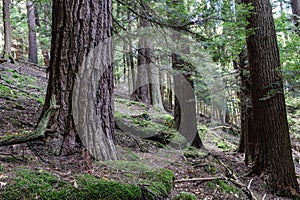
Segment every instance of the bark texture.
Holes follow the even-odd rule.
[[[2,7],[3,12],[3,16],[4,32],[4,48],[3,57],[5,58],[9,58],[11,55],[11,45],[12,47],[11,40],[11,32],[10,15],[10,10],[11,0],[3,0],[3,9]]]
[[[251,86],[252,82],[251,79],[249,66],[248,61],[248,57],[247,48],[244,48],[242,52],[239,55],[239,63],[234,64],[239,71],[239,75],[240,89],[239,94],[240,102],[241,124],[240,142],[239,145],[238,152],[242,152],[245,153],[245,163],[247,167],[250,161],[254,161],[255,153],[255,146],[257,143],[257,137],[253,131],[253,111],[251,91]]]
[[[148,74],[149,66],[149,65],[151,61],[151,55],[152,51],[151,51],[149,42],[146,37],[145,39],[143,37],[139,39],[138,46],[137,74],[135,87],[134,90],[134,99],[143,102],[147,104],[151,103],[149,87],[149,83],[150,83]],[[146,19],[141,17],[140,20],[139,25],[141,29],[142,31],[144,27],[150,27],[150,22]],[[147,13],[146,9],[141,7],[141,12],[140,10],[141,15],[143,15]]]
[[[117,159],[116,150],[112,140],[114,129],[113,104],[113,86],[112,51],[112,4],[111,0],[100,1],[94,0],[53,0],[53,7],[51,57],[49,71],[49,80],[44,111],[49,108],[51,95],[56,96],[56,102],[60,106],[55,116],[53,116],[50,128],[57,133],[48,137],[47,143],[54,154],[59,155],[65,155],[72,154],[82,143],[97,160],[102,160]]]
[[[265,173],[267,185],[269,190],[280,195],[291,196],[295,194],[299,189],[295,174],[295,170],[291,150],[291,145],[287,120],[283,87],[283,83],[280,68],[279,52],[277,42],[274,21],[272,14],[272,8],[269,0],[243,0],[242,2],[247,4],[251,3],[255,7],[248,20],[249,23],[247,28],[255,32],[247,36],[247,44],[252,85],[253,121],[255,135],[257,135],[257,140],[254,165],[252,171],[257,174]]]
[[[26,2],[28,21],[29,39],[29,48],[28,57],[28,61],[34,63],[38,63],[37,49],[36,30],[36,22],[35,7],[33,2],[32,1],[28,1]]]

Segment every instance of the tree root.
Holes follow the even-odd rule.
[[[35,130],[31,132],[28,132],[16,134],[11,134],[3,136],[0,137],[0,146],[6,146],[15,144],[19,144],[34,141],[44,137],[45,135],[45,130],[47,129],[48,123],[52,114],[52,112],[56,110],[58,108],[57,106],[54,98],[52,98],[50,107],[49,108],[44,114],[37,126]]]

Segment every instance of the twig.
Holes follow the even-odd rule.
[[[252,185],[253,178],[252,178],[249,183],[247,188],[250,189],[251,183]]]
[[[257,199],[251,190],[239,180],[235,174],[220,160],[218,158],[214,158],[226,169],[226,179],[230,181],[238,187],[241,188],[241,189],[249,199],[257,200]]]
[[[17,160],[24,162],[25,162],[25,160],[18,158],[14,155],[10,153],[6,153],[0,152],[0,155],[6,156],[10,156]]]
[[[151,189],[150,189],[146,187],[151,185],[147,184],[138,184],[138,185],[141,189],[142,190],[151,194],[152,194],[155,200],[163,200],[165,199],[161,197],[154,193]]]
[[[176,180],[173,182],[177,183],[184,182],[191,182],[195,181],[204,182],[215,180],[224,180],[227,178],[223,177],[208,177],[204,178],[199,178],[183,179]]]
[[[35,154],[37,158],[39,158],[42,162],[46,163],[48,162],[44,159],[43,158],[34,148],[31,142],[28,142],[27,144],[31,151]]]

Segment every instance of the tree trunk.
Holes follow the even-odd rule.
[[[29,39],[29,48],[28,57],[28,61],[37,64],[38,62],[37,49],[36,30],[36,24],[35,11],[35,7],[33,2],[32,1],[28,1],[26,2],[28,21]]]
[[[175,97],[174,114],[175,126],[178,131],[190,142],[192,146],[194,146],[200,149],[203,145],[197,130],[196,111],[196,105],[195,98],[193,81],[191,79],[191,75],[186,73],[182,74],[174,74],[174,89]],[[173,69],[178,70],[182,70],[180,69],[185,68],[190,65],[182,59],[178,54],[172,53],[172,65]]]
[[[296,27],[296,31],[299,36],[300,36],[300,0],[291,0],[290,2],[292,10],[293,16],[293,20]]]
[[[163,106],[162,97],[160,89],[160,85],[159,68],[153,64],[151,62],[149,65],[149,74],[150,84],[151,90],[150,88],[151,94],[151,103],[155,108],[160,110],[161,111],[165,110],[164,109]]]
[[[265,173],[269,191],[279,194],[277,195],[291,196],[300,190],[296,178],[294,164],[292,158],[290,137],[286,113],[282,76],[280,70],[280,64],[279,53],[276,36],[274,21],[272,14],[272,8],[269,0],[243,0],[242,2],[246,4],[251,3],[254,8],[248,19],[247,29],[256,32],[247,36],[247,44],[252,86],[253,120],[254,129],[253,131],[257,137],[256,149],[254,163],[252,170],[253,173],[260,174]]]
[[[10,10],[11,0],[3,0],[3,14],[4,32],[4,48],[3,57],[7,59],[11,56],[11,32],[10,15]]]
[[[240,101],[241,125],[240,142],[238,152],[242,152],[245,153],[245,163],[247,167],[250,161],[254,161],[255,151],[255,146],[257,143],[257,135],[252,131],[254,125],[252,124],[253,120],[252,95],[251,97],[251,80],[250,71],[248,63],[248,57],[247,48],[243,48],[245,49],[239,54],[239,62],[236,67],[237,67],[240,73],[239,75],[240,81],[240,88],[239,95]]]
[[[46,111],[50,104],[51,96],[55,96],[59,109],[53,117],[50,125],[50,129],[55,130],[55,134],[48,137],[47,142],[52,152],[57,155],[66,155],[74,153],[82,143],[97,160],[108,160],[117,158],[116,150],[113,141],[114,124],[113,109],[113,91],[112,46],[112,0],[99,1],[93,0],[86,1],[82,0],[53,0],[52,36],[50,65],[49,70],[49,80],[45,104],[43,110]]]
[[[135,86],[134,91],[135,100],[136,100],[149,104],[151,103],[149,87],[149,83],[150,83],[148,74],[148,70],[151,60],[151,51],[149,41],[147,41],[147,38],[140,38],[138,44],[138,60],[137,73],[137,77]],[[145,27],[150,27],[150,22],[146,19],[141,17],[139,26],[142,28]],[[147,14],[146,9],[141,7],[141,12],[139,12],[143,15]]]

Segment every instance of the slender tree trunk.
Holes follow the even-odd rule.
[[[53,0],[53,7],[51,58],[49,70],[49,80],[45,104],[43,111],[47,110],[50,104],[51,97],[55,96],[59,109],[53,117],[50,125],[50,129],[55,130],[55,134],[48,137],[46,142],[54,154],[59,155],[68,155],[74,153],[82,143],[97,160],[102,160],[117,159],[116,151],[113,141],[114,124],[113,109],[113,91],[112,46],[112,0],[99,1],[93,0],[86,1],[82,0]]]
[[[149,82],[150,84],[148,72],[150,70],[148,69],[151,61],[151,51],[149,41],[147,41],[147,38],[141,38],[139,39],[138,48],[138,61],[137,72],[136,87],[134,93],[134,99],[137,100],[141,101],[147,104],[151,103],[149,87]],[[139,25],[141,28],[146,27],[150,27],[150,22],[146,19],[141,17],[140,20]],[[147,14],[147,11],[141,5],[141,11],[139,12],[143,15]]]
[[[299,36],[300,36],[300,0],[291,0],[290,2],[292,10],[293,16],[294,14],[293,19],[294,23],[296,27],[296,31]]]
[[[36,30],[36,22],[35,7],[33,2],[32,1],[28,1],[26,2],[28,21],[29,39],[29,48],[28,57],[28,61],[37,64],[38,62],[37,49]]]
[[[240,142],[238,152],[242,152],[245,153],[245,163],[247,167],[250,161],[254,161],[255,153],[255,146],[257,143],[257,135],[252,131],[254,125],[252,124],[253,120],[252,95],[251,97],[251,80],[250,71],[248,63],[248,55],[246,47],[239,55],[239,62],[237,67],[240,73],[240,89],[239,93],[240,101],[241,125]]]
[[[9,58],[11,55],[11,32],[10,15],[10,10],[11,0],[3,0],[3,14],[4,32],[4,48],[3,57],[5,58]]]
[[[253,131],[257,137],[256,149],[254,163],[252,170],[253,173],[260,174],[264,173],[266,178],[269,191],[279,194],[277,195],[291,196],[298,194],[299,188],[295,174],[295,170],[291,150],[291,145],[284,98],[282,77],[280,67],[279,51],[277,43],[274,21],[272,14],[272,8],[269,0],[243,0],[242,2],[246,4],[252,3],[254,9],[249,16],[247,29],[254,30],[254,33],[247,36],[247,44],[252,86],[253,120],[254,129]]]
[[[41,41],[40,44],[42,54],[44,62],[44,65],[48,67],[49,67],[50,63],[50,58],[49,51],[47,47],[47,44],[45,42]],[[49,18],[47,14],[49,13],[49,11],[46,13],[44,13],[44,20],[43,22],[46,29],[47,30],[48,30],[52,27],[49,27],[50,21],[49,23]]]
[[[160,85],[161,85],[160,81],[159,72],[159,68],[152,63],[150,63],[149,66],[149,73],[151,92],[151,102],[154,107],[162,111],[164,110],[163,106],[162,97],[160,89]]]

